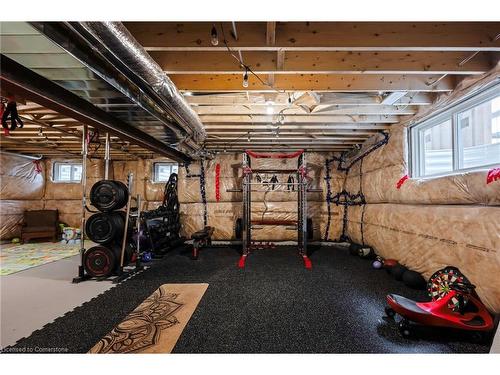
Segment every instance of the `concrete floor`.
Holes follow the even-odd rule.
[[[72,278],[76,276],[79,259],[79,255],[35,267],[10,275],[0,277],[0,348],[13,344],[18,340],[29,335],[34,331],[53,321],[53,320],[114,286],[111,281],[89,281],[78,284],[71,284]]]

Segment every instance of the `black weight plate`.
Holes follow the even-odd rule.
[[[87,221],[85,227],[87,236],[93,241],[100,244],[108,243],[123,236],[124,226],[124,214],[119,211],[118,212],[106,213],[100,213],[92,215]]]
[[[95,246],[85,251],[84,256],[84,266],[87,274],[93,277],[106,277],[110,275],[115,268],[115,264],[116,258],[112,250],[106,247],[102,246]]]
[[[109,180],[101,180],[93,185],[90,192],[90,200],[93,206],[99,210],[105,212],[107,212],[120,209],[126,205],[128,198],[128,190],[126,185],[119,181]]]

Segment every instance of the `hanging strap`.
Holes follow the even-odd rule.
[[[217,163],[215,169],[215,189],[216,201],[219,202],[220,200],[220,163]]]

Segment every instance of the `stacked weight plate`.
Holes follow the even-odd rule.
[[[111,275],[116,269],[120,263],[121,249],[121,243],[124,234],[126,215],[124,211],[119,211],[127,204],[128,198],[128,189],[126,185],[119,181],[109,180],[102,180],[94,184],[90,192],[90,200],[93,206],[101,212],[91,215],[86,223],[85,230],[87,237],[94,242],[100,244],[85,251],[84,258],[84,266],[87,273],[93,277],[106,277]],[[131,256],[131,249],[127,246],[125,254],[124,264],[127,264]]]

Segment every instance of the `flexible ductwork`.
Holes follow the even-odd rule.
[[[187,133],[180,139],[179,148],[187,148],[186,151],[192,154],[201,149],[201,144],[206,138],[204,127],[198,116],[184,99],[170,79],[129,32],[121,22],[80,22],[80,26],[100,42],[113,56],[124,64],[134,74],[155,92],[155,101],[161,109],[168,113],[182,128]]]

